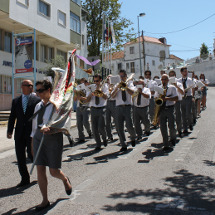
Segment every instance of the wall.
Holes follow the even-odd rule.
[[[39,0],[29,1],[29,5],[30,6],[26,7],[14,0],[10,2],[10,11],[9,18],[10,18],[27,26],[37,29],[37,30],[46,34],[52,37],[54,37],[66,43],[70,44],[70,1],[68,0],[45,0],[51,7],[50,17],[43,16],[39,11],[38,7],[39,7]],[[64,27],[58,24],[58,9],[66,14],[66,27]],[[19,15],[22,14],[22,16]]]

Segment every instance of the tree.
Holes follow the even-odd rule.
[[[203,60],[204,59],[208,58],[209,51],[207,45],[206,47],[205,43],[203,43],[200,49],[200,56]]]
[[[131,37],[135,36],[134,35],[134,34],[130,32],[133,32],[133,28],[128,28],[132,25],[131,21],[125,18],[121,17],[120,16],[121,2],[120,4],[118,0],[85,0],[85,2],[83,2],[83,7],[87,10],[88,14],[87,16],[88,38],[88,48],[89,56],[99,56],[101,51],[102,39],[103,32],[102,31],[102,22],[103,14],[107,14],[106,15],[113,24],[116,38],[116,42],[115,49],[119,50],[122,46],[122,44],[126,42],[131,40]]]
[[[52,78],[53,80],[54,78],[54,74],[55,74],[53,70],[50,69],[53,67],[58,67],[62,69],[65,69],[66,67],[66,63],[64,57],[60,55],[55,55],[57,56],[53,59],[51,59],[51,61],[48,66],[49,67],[45,68],[46,74],[47,76],[51,76]]]

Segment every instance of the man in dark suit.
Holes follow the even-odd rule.
[[[32,117],[32,116],[34,112],[34,109],[36,105],[40,100],[37,96],[32,93],[33,89],[33,84],[31,80],[24,80],[21,87],[22,89],[22,95],[14,99],[13,98],[12,104],[11,111],[8,123],[7,136],[7,138],[11,139],[12,137],[14,126],[16,121],[15,133],[14,137],[15,141],[15,148],[18,164],[19,171],[21,176],[21,181],[17,186],[17,187],[21,187],[30,184],[30,177],[27,169],[26,162],[26,147],[28,156],[32,161],[33,159],[31,148],[31,139],[30,135],[32,130],[32,122],[28,120]]]

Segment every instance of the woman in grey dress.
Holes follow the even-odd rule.
[[[37,167],[38,184],[43,198],[42,203],[36,207],[37,212],[38,211],[42,210],[50,205],[47,194],[47,185],[48,185],[46,173],[46,166],[49,167],[50,174],[54,177],[59,179],[63,182],[67,194],[70,195],[72,191],[72,187],[69,180],[60,169],[61,167],[63,147],[63,134],[61,133],[49,134],[50,128],[42,128],[43,125],[47,123],[54,109],[54,105],[49,102],[51,95],[52,85],[49,81],[46,80],[42,81],[38,81],[36,84],[36,91],[41,100],[35,108],[35,112],[40,110],[36,116],[33,120],[32,128],[33,146],[34,155],[36,155],[41,140],[44,133],[44,141],[36,163]]]

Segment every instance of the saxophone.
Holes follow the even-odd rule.
[[[165,88],[162,95],[161,95],[156,99],[155,100],[155,105],[156,103],[154,117],[152,123],[152,125],[156,126],[158,123],[158,119],[160,112],[160,108],[163,106],[164,102],[162,98],[163,97],[167,96],[166,95],[167,90]]]

